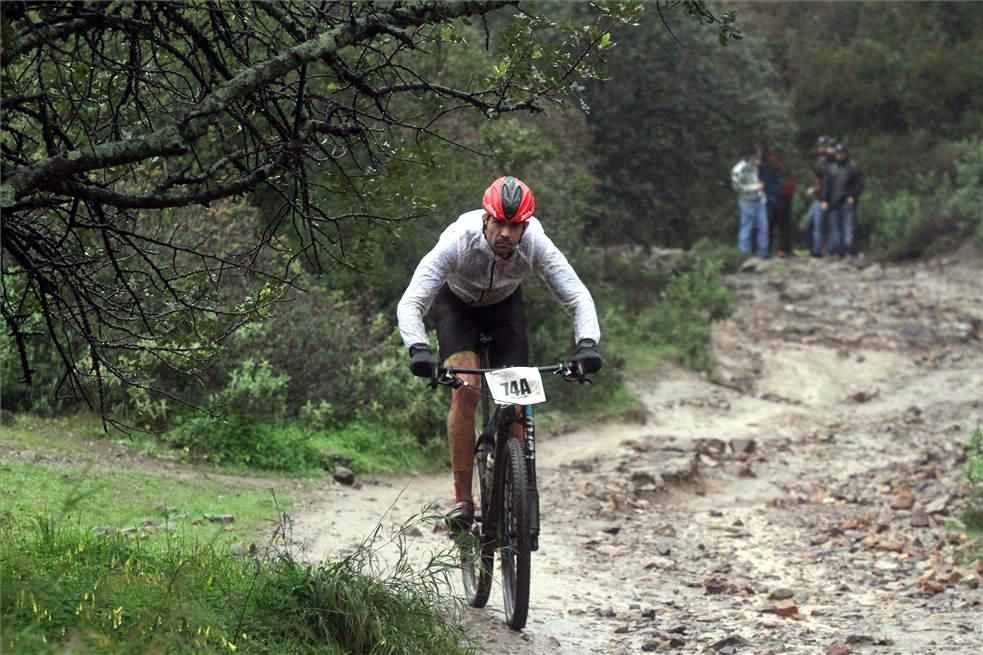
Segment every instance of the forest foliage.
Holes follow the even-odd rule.
[[[4,408],[54,414],[87,403],[124,423],[167,434],[166,442],[223,461],[292,469],[354,434],[385,434],[393,444],[427,439],[442,432],[444,397],[411,383],[394,323],[394,307],[416,263],[450,220],[475,206],[486,183],[505,172],[521,177],[536,191],[538,215],[598,299],[607,361],[602,383],[585,389],[557,388],[551,405],[565,412],[609,406],[640,347],[665,347],[693,368],[709,369],[708,325],[729,311],[719,274],[732,255],[734,238],[735,208],[727,172],[751,142],[782,150],[799,180],[795,216],[805,212],[814,137],[830,132],[848,144],[870,180],[859,214],[863,248],[897,257],[919,255],[936,237],[953,238],[982,228],[983,160],[980,50],[983,13],[971,4],[795,3],[664,3],[352,3],[347,14],[307,4],[219,3],[220,13],[180,4],[89,5],[3,3],[3,306],[6,329],[0,341]],[[540,285],[532,281],[527,296],[534,360],[556,361],[572,347],[569,320]],[[625,244],[699,249],[700,259],[673,275],[617,254]],[[283,442],[272,452],[259,452],[259,443]],[[132,76],[135,61],[149,72]]]

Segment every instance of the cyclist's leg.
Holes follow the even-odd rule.
[[[475,415],[481,382],[480,376],[460,374],[460,378],[467,384],[452,391],[452,399],[447,421],[448,439],[450,450],[455,492],[455,502],[472,500],[472,474],[474,453]],[[445,366],[464,368],[479,368],[479,360],[478,353],[463,351],[452,355],[445,360]]]
[[[445,284],[438,293],[431,308],[429,315],[436,328],[438,338],[440,359],[447,365],[465,368],[472,367],[477,368],[479,360],[476,354],[480,332],[476,310],[457,298]],[[471,485],[473,462],[475,408],[479,399],[480,376],[462,376],[468,386],[453,390],[447,424],[455,493],[455,503],[472,500]]]

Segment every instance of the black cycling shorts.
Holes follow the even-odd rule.
[[[427,316],[434,325],[438,336],[440,361],[444,362],[453,355],[462,352],[479,353],[479,335],[484,334],[491,337],[490,363],[491,367],[514,366],[527,366],[529,360],[527,330],[527,325],[521,288],[500,302],[485,306],[472,306],[460,300],[445,283],[439,291]]]

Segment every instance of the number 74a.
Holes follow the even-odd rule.
[[[519,379],[501,383],[504,395],[509,396],[513,396],[528,395],[532,393],[531,388],[526,378],[521,378]]]

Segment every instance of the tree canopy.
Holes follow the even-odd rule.
[[[215,2],[81,3],[13,1],[2,3],[2,114],[0,147],[3,265],[2,313],[28,382],[32,376],[30,341],[42,335],[50,339],[66,367],[62,385],[85,396],[93,381],[101,400],[107,376],[128,385],[141,383],[118,355],[151,355],[175,367],[194,370],[198,356],[276,298],[279,288],[296,280],[298,260],[318,271],[344,265],[353,235],[425,212],[414,189],[403,190],[398,215],[374,212],[373,183],[391,167],[416,161],[421,138],[455,140],[444,128],[454,114],[467,110],[492,118],[515,112],[536,112],[561,101],[584,79],[594,78],[615,26],[636,20],[641,3],[595,2],[572,11],[558,3],[539,10],[519,2]],[[718,19],[701,1],[668,0],[658,3],[659,12],[680,8],[694,21],[719,25],[722,40],[734,35],[732,15]],[[481,70],[440,68],[432,54],[447,49],[490,52],[494,64]],[[194,219],[243,211],[243,220],[219,231]],[[230,298],[228,278],[244,274],[255,284]],[[261,216],[236,200],[258,191],[263,199]]]

